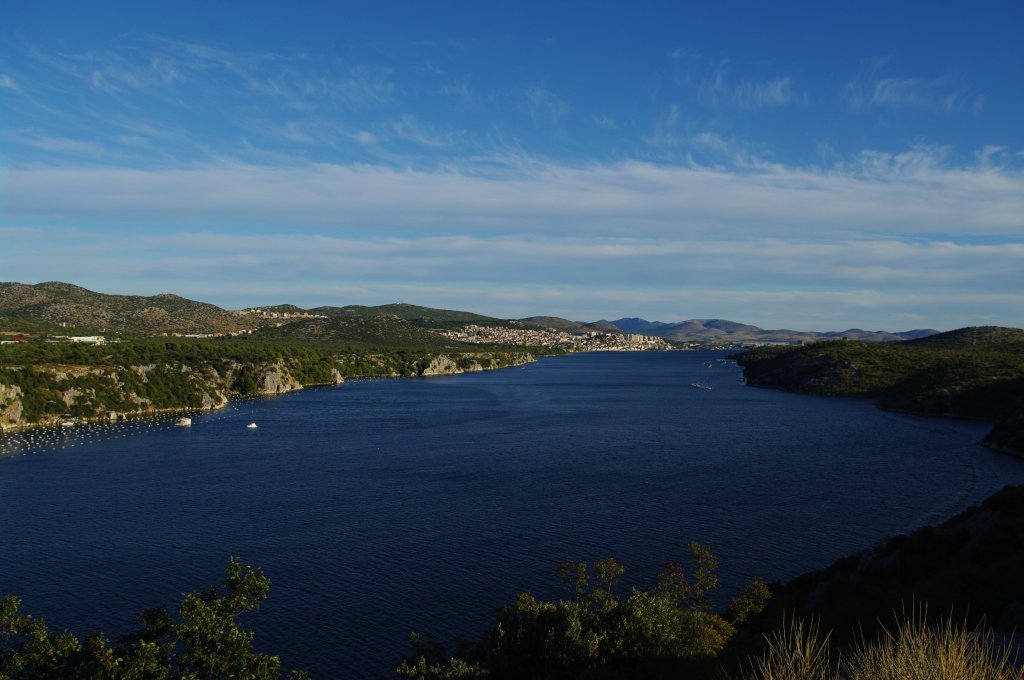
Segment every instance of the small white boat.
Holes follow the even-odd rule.
[[[258,427],[258,425],[254,422],[247,425],[248,430],[249,429],[254,429]]]
[[[192,424],[192,419],[187,417],[179,418],[175,424],[175,425],[179,427],[190,427]]]

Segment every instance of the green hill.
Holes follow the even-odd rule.
[[[1017,352],[1024,351],[1024,329],[990,326],[968,327],[909,341],[907,344],[916,347],[956,349],[970,349],[1000,351],[1004,350]]]
[[[961,329],[917,340],[894,343],[872,343],[841,341],[827,341],[796,348],[761,348],[736,356],[750,384],[815,394],[872,397],[884,408],[922,414],[971,418],[998,423],[984,444],[1011,453],[1024,454],[1024,329],[981,327]]]
[[[113,332],[146,334],[169,333],[218,333],[234,332],[250,326],[252,322],[237,314],[213,305],[194,301],[170,294],[150,296],[105,295],[63,282],[49,282],[34,285],[6,282],[0,284],[0,314],[7,318],[12,331],[20,330],[19,322],[43,324],[53,327],[63,324],[81,334],[92,332]]]
[[[310,309],[311,313],[323,315],[334,318],[371,317],[396,317],[404,320],[419,328],[430,329],[454,329],[473,324],[484,326],[505,326],[514,325],[514,322],[463,311],[449,310],[432,308],[403,303],[395,303],[386,305],[374,306],[351,305],[342,307],[326,306]]]
[[[595,331],[603,333],[623,333],[622,329],[607,321],[599,321],[590,323],[573,321],[559,317],[547,316],[533,316],[518,320],[520,327],[524,324],[544,329],[550,329],[575,333]]]
[[[325,318],[302,319],[278,326],[268,326],[255,331],[251,336],[253,340],[327,347],[369,347],[419,349],[433,349],[438,350],[467,347],[424,329],[409,321],[390,314],[370,315],[353,314],[346,316],[342,315]],[[324,311],[310,310],[322,315]]]

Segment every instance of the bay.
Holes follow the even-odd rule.
[[[722,563],[722,603],[749,577],[788,578],[927,523],[938,523],[1010,483],[1024,483],[1024,462],[977,446],[989,425],[887,413],[862,400],[809,397],[744,386],[739,369],[719,352],[581,353],[505,370],[440,378],[354,381],[260,401],[234,403],[222,411],[195,417],[191,428],[175,428],[170,421],[84,428],[59,433],[0,436],[0,592],[21,596],[23,609],[76,632],[130,630],[138,613],[221,581],[229,555],[261,567],[274,583],[268,601],[242,623],[255,629],[258,649],[281,655],[285,667],[306,669],[316,677],[370,678],[390,674],[413,630],[450,641],[457,636],[474,637],[492,621],[494,610],[525,589],[545,598],[564,594],[554,572],[562,561],[615,557],[627,566],[627,585],[649,583],[665,560],[685,558],[688,540],[711,544]]]

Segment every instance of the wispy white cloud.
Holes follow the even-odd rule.
[[[11,143],[23,145],[62,156],[74,156],[95,159],[109,160],[117,156],[116,150],[107,145],[85,140],[43,134],[37,130],[28,129],[24,130],[16,130],[3,135]]]
[[[687,166],[670,166],[632,161],[576,167],[536,161],[521,168],[483,164],[423,171],[375,165],[308,164],[299,166],[262,166],[227,160],[183,169],[142,171],[114,168],[4,168],[3,181],[9,190],[8,212],[14,219],[57,214],[68,220],[155,221],[251,220],[284,226],[315,225],[328,229],[467,230],[563,231],[567,233],[661,235],[668,233],[708,234],[723,231],[738,236],[799,235],[824,231],[835,234],[1019,234],[1024,206],[1024,173],[1010,168],[944,166],[940,150],[916,149],[903,154],[870,153],[845,166],[822,170],[763,164],[740,170]]]
[[[284,301],[309,307],[321,304],[378,304],[400,300],[511,317],[549,313],[587,320],[638,315],[661,320],[724,317],[772,328],[839,330],[852,326],[894,330],[927,325],[943,328],[990,322],[1021,324],[1024,295],[1008,284],[1005,271],[994,278],[1006,293],[975,285],[995,257],[996,269],[1020,268],[1024,243],[1011,248],[933,243],[876,242],[872,243],[702,242],[648,242],[626,239],[603,240],[509,237],[427,237],[393,238],[239,234],[205,231],[142,235],[128,240],[108,231],[6,229],[0,233],[19,250],[7,273],[17,280],[32,282],[46,278],[65,278],[107,292],[142,293],[173,292],[235,308]],[[856,268],[869,269],[879,257],[893,269],[886,277],[853,273]],[[952,266],[975,271],[957,278],[942,277],[941,269]],[[891,284],[921,278],[916,288]],[[130,290],[121,289],[126,278],[136,282]],[[793,271],[794,261],[806,265]]]
[[[5,74],[0,74],[0,88],[2,88],[14,91],[20,91],[21,89],[20,85],[8,74],[4,73]]]
[[[806,95],[799,93],[794,89],[791,77],[787,76],[765,81],[742,81],[735,87],[734,98],[740,108],[751,109],[777,107],[795,104],[805,104],[807,100]]]
[[[384,137],[411,142],[422,146],[440,149],[459,143],[466,137],[466,133],[452,130],[443,130],[423,122],[417,116],[406,114],[398,118],[386,121],[376,126],[379,132],[378,137]]]
[[[807,104],[808,96],[796,88],[792,75],[777,75],[759,78],[734,76],[736,65],[726,59],[708,62],[696,55],[679,54],[675,58],[677,62],[686,64],[686,68],[677,75],[676,82],[695,91],[697,101],[703,105],[715,108],[735,108],[749,110],[801,105]]]
[[[444,96],[454,100],[459,109],[471,111],[478,111],[485,108],[485,103],[484,99],[474,88],[463,82],[453,82],[442,85],[437,91]]]
[[[391,79],[393,69],[379,65],[353,64],[339,71],[324,65],[313,65],[305,53],[249,52],[230,51],[217,47],[153,36],[128,37],[104,50],[52,53],[35,50],[28,50],[33,62],[58,73],[86,82],[93,90],[114,96],[141,92],[170,102],[181,94],[186,97],[178,102],[187,105],[187,99],[206,92],[204,99],[223,102],[225,93],[240,98],[243,106],[249,97],[269,101],[288,109],[309,111],[326,103],[351,109],[378,106],[391,101],[397,87]]]
[[[853,110],[876,109],[909,109],[948,114],[981,110],[986,102],[984,96],[974,91],[959,77],[948,75],[929,78],[915,77],[885,76],[881,74],[886,64],[886,59],[875,62],[870,71],[849,81],[844,89],[846,98]]]
[[[534,86],[520,90],[516,93],[519,97],[522,108],[527,112],[534,122],[544,122],[556,126],[569,111],[569,106],[556,94],[541,86]]]

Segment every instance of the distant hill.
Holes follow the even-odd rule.
[[[584,326],[594,331],[606,333],[623,333],[622,329],[609,322],[599,321],[597,322],[585,323]]]
[[[1024,351],[1024,329],[990,326],[963,328],[912,340],[907,344],[917,347],[956,349],[982,349],[996,351],[1006,350],[1017,351]]]
[[[280,314],[288,313],[289,314],[303,313],[308,311],[291,304],[279,304],[277,305],[269,305],[246,308],[244,311],[250,311],[256,309],[258,309],[264,312],[272,312]]]
[[[631,318],[624,318],[612,321],[601,320],[599,323],[609,323],[626,332],[653,335],[661,328],[670,325],[659,321],[649,321],[639,318],[633,317]]]
[[[403,319],[420,328],[448,329],[461,327],[469,324],[486,325],[507,325],[508,321],[468,312],[430,308],[404,303],[395,303],[379,306],[370,306],[352,305],[341,307],[327,306],[311,309],[310,312],[338,318],[391,316]]]
[[[583,333],[593,331],[605,333],[621,333],[622,329],[608,321],[585,322],[572,321],[561,317],[545,316],[533,316],[517,320],[523,324],[540,328],[571,332]]]
[[[74,326],[76,332],[93,331],[104,331],[150,334],[165,332],[198,333],[233,332],[251,326],[251,322],[238,315],[211,304],[192,301],[172,294],[164,294],[146,297],[101,294],[68,283],[50,282],[33,285],[7,282],[0,284],[0,312],[16,331],[19,318],[31,322]]]
[[[759,327],[721,319],[694,319],[673,323],[667,323],[636,318],[625,318],[608,322],[625,331],[657,336],[677,342],[787,343],[796,344],[843,338],[868,342],[889,342],[915,339],[939,333],[933,329],[922,329],[903,332],[869,331],[854,328],[843,331],[819,332],[783,329],[765,330]]]
[[[100,294],[68,283],[50,282],[34,285],[0,282],[0,332],[49,332],[61,323],[74,326],[78,334],[101,331],[146,334],[171,333],[227,333],[279,322],[252,314],[241,314],[169,294],[146,297]],[[258,307],[262,311],[290,315],[305,312],[336,318],[362,318],[395,317],[421,329],[455,329],[471,324],[486,326],[520,327],[526,325],[572,332],[633,333],[658,336],[676,342],[780,343],[800,344],[836,338],[874,342],[916,339],[938,333],[933,330],[916,330],[897,333],[856,329],[828,332],[807,332],[784,329],[770,330],[722,319],[694,319],[673,323],[630,318],[584,322],[549,316],[534,316],[517,320],[497,318],[465,311],[439,309],[404,303],[395,303],[378,306],[324,306],[306,310],[292,304],[277,304]],[[349,330],[323,328],[325,336],[349,336]],[[352,331],[356,337],[377,337],[377,332],[365,329],[367,333]],[[294,334],[300,335],[307,330],[295,329]]]

